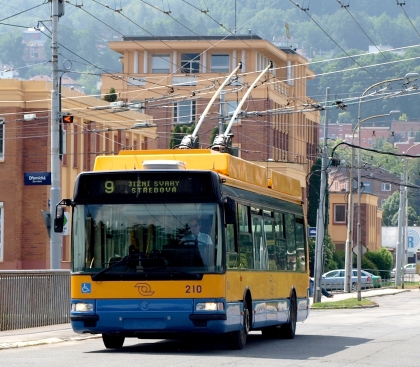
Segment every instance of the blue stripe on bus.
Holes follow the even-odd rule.
[[[243,307],[242,302],[225,304],[226,311],[194,311],[196,302],[203,302],[207,300],[179,299],[119,300],[100,300],[94,301],[95,307],[93,312],[89,313],[71,311],[71,323],[74,331],[79,333],[88,332],[97,333],[128,332],[147,332],[224,333],[242,329],[243,321]],[[268,326],[283,324],[289,322],[289,300],[254,301],[252,305],[252,329],[258,329]],[[309,314],[308,299],[297,299],[297,321],[304,321]],[[97,315],[99,319],[95,322],[90,321],[93,315]],[[225,302],[222,300],[212,299],[208,301]],[[79,302],[73,298],[72,303]],[[87,321],[83,322],[83,315]],[[80,300],[81,303],[87,300]]]

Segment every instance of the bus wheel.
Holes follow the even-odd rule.
[[[103,342],[106,348],[111,349],[119,349],[123,346],[125,338],[124,336],[108,334],[102,334],[102,336]]]
[[[279,336],[284,339],[292,339],[295,337],[296,327],[297,312],[296,305],[296,298],[294,294],[291,296],[290,303],[290,313],[289,322],[285,324],[281,325],[280,330],[279,329],[280,334]]]
[[[244,309],[243,329],[227,334],[227,342],[229,349],[238,350],[242,350],[244,347],[246,343],[247,336],[249,332],[250,328],[250,315],[249,310],[246,303],[245,299],[243,303]]]

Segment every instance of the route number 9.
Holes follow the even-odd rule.
[[[114,182],[112,181],[106,181],[105,184],[105,191],[108,195],[109,194],[113,193],[115,188],[114,186]]]

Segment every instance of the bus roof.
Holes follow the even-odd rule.
[[[287,176],[276,171],[271,170],[271,178],[267,180],[267,168],[231,155],[226,153],[222,153],[211,150],[201,149],[168,150],[123,150],[117,155],[96,157],[93,171],[135,170],[138,169],[143,169],[143,162],[156,160],[161,161],[175,161],[184,163],[186,169],[195,170],[211,170],[234,180],[255,185],[264,188],[268,188],[291,197],[292,199],[301,201],[302,193],[299,180]]]

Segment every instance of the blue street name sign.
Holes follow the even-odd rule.
[[[316,227],[308,227],[308,237],[316,237]]]
[[[24,185],[51,185],[51,172],[26,172],[28,173],[24,173]]]

